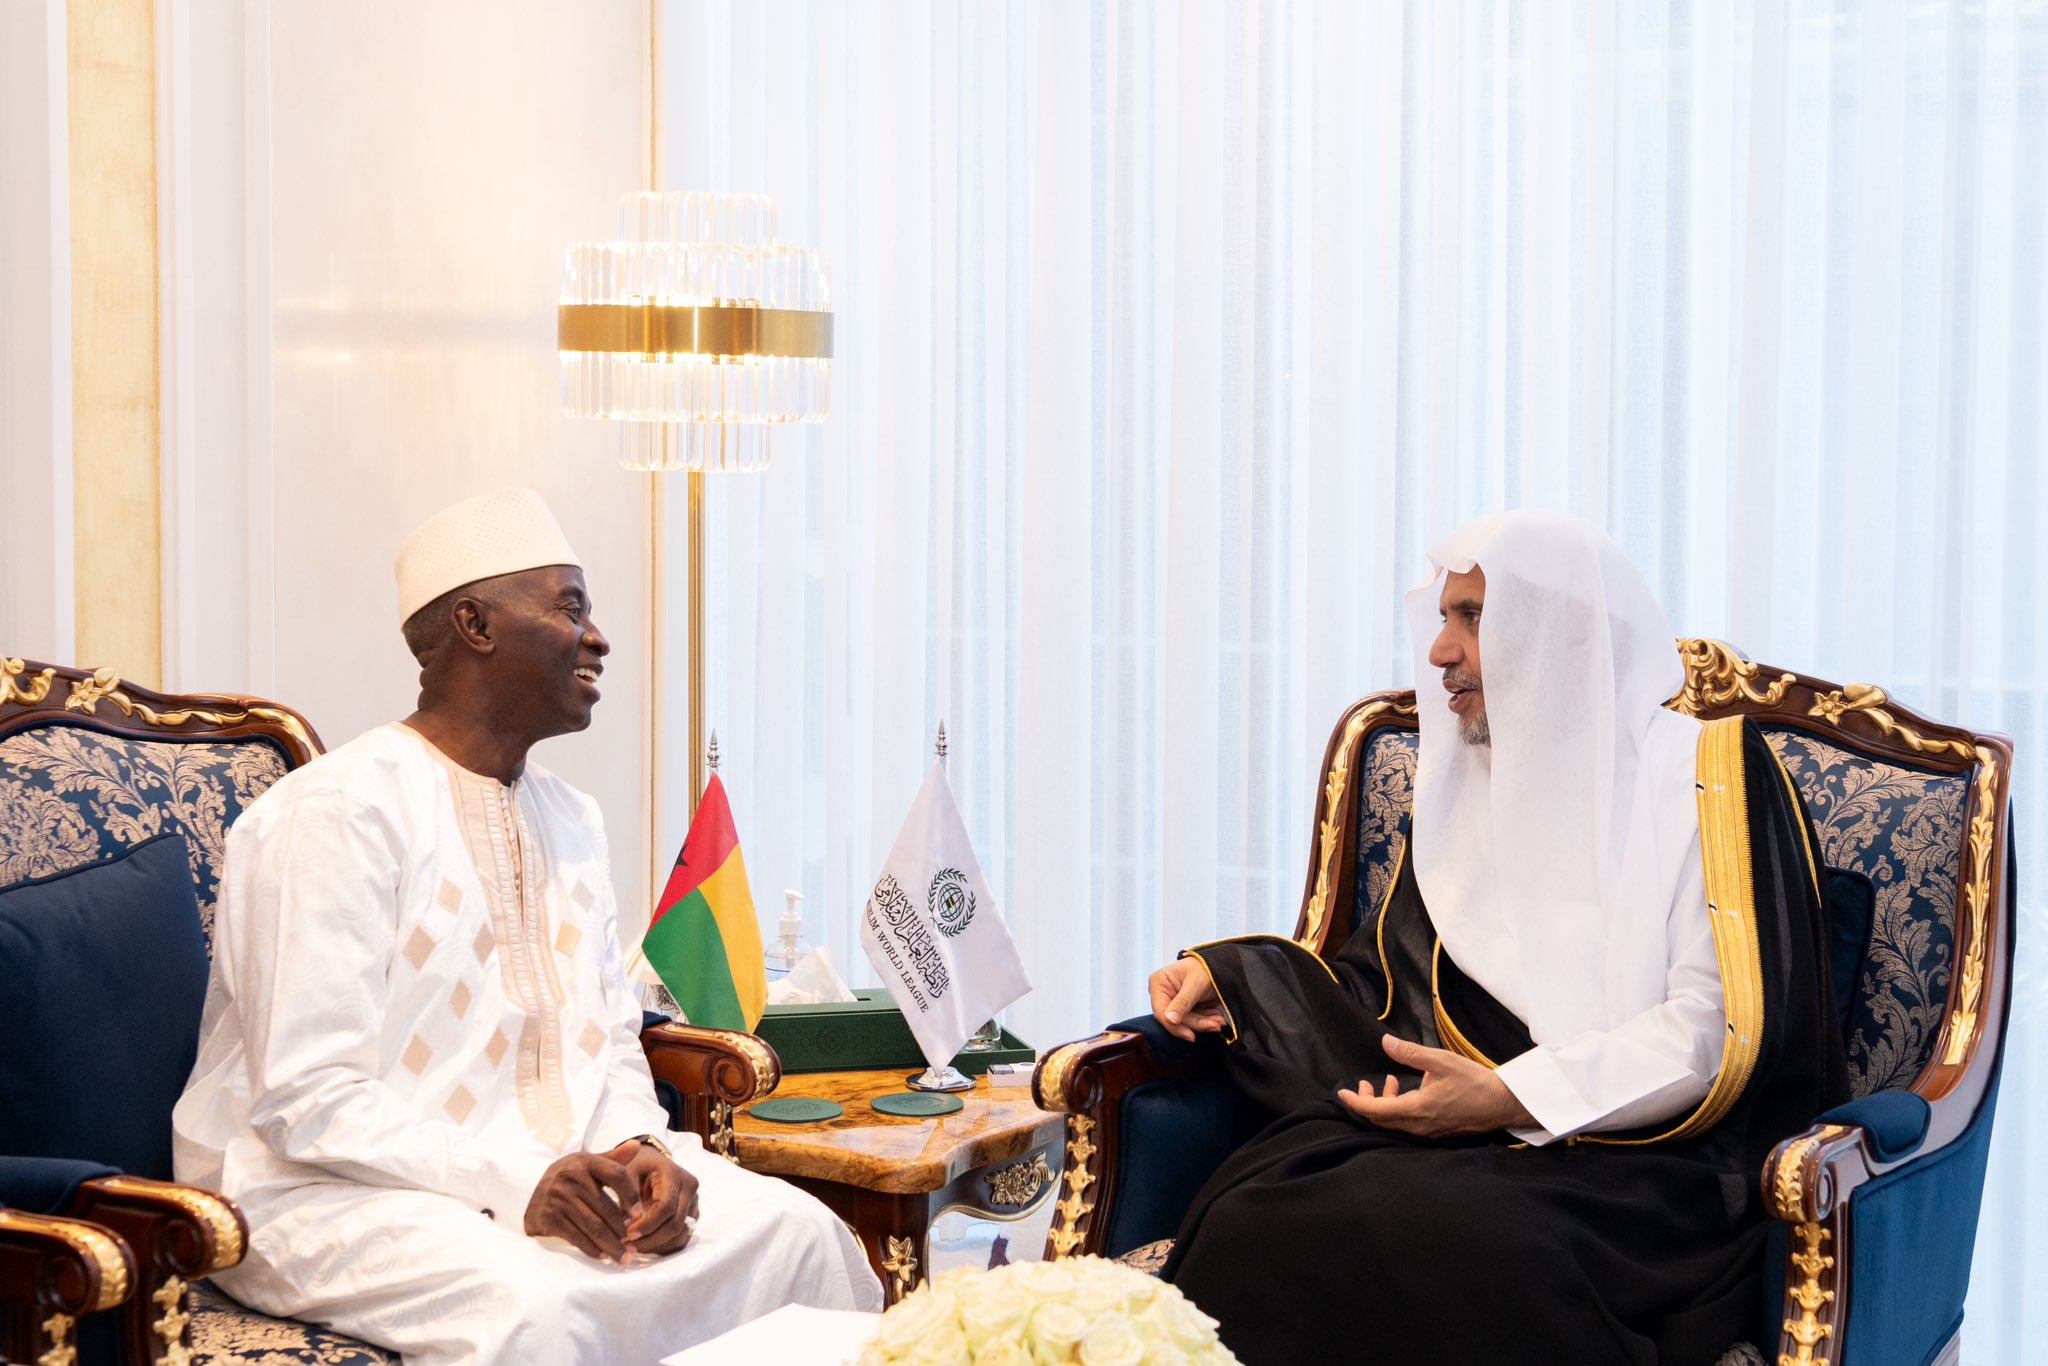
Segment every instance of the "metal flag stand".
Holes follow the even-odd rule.
[[[949,1062],[943,1065],[928,1066],[925,1071],[908,1079],[906,1085],[917,1091],[950,1092],[971,1090],[975,1080],[959,1071]],[[985,1051],[996,1046],[995,1043],[977,1043],[995,1024],[992,1020],[974,1033],[963,1047],[963,1051]],[[944,725],[942,719],[938,726],[935,748],[936,759],[941,767],[945,766],[948,752]]]

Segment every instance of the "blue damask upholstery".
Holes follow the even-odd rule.
[[[1968,790],[1967,779],[1863,757],[1804,730],[1763,724],[1764,733],[1798,787],[1817,830],[1824,863],[1862,873],[1876,889],[1873,921],[1860,985],[1854,997],[1847,1040],[1852,1095],[1909,1087],[1931,1058],[1949,992],[1958,873],[1962,865]]]
[[[201,924],[210,942],[227,830],[243,809],[289,769],[284,751],[267,738],[146,740],[70,725],[52,724],[21,728],[0,738],[0,887],[110,858],[117,851],[174,830],[186,837]]]
[[[284,749],[266,736],[146,739],[77,725],[29,724],[0,737],[0,888],[93,867],[135,861],[129,854],[169,833],[183,836],[184,916],[196,909],[205,944],[186,966],[199,974],[185,1037],[195,1031],[228,828],[241,813],[291,767]],[[202,1280],[190,1290],[192,1363],[209,1366],[395,1366],[399,1356],[309,1324],[272,1318],[241,1306]],[[21,1157],[0,1157],[0,1192],[34,1176]],[[171,1089],[172,1100],[183,1085],[181,1075]],[[159,1117],[168,1132],[168,1106]]]
[[[1356,845],[1358,869],[1353,925],[1361,924],[1375,916],[1396,878],[1407,835],[1420,738],[1417,731],[1387,726],[1368,737],[1364,759]]]
[[[188,1305],[192,1359],[196,1366],[317,1366],[398,1366],[400,1355],[303,1321],[274,1319],[241,1306],[207,1281],[193,1285]]]

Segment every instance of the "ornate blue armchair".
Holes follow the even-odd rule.
[[[1809,807],[1833,881],[1852,883],[1835,924],[1831,966],[1842,1002],[1853,1099],[1777,1146],[1758,1178],[1774,1223],[1756,1342],[1778,1361],[1913,1366],[1956,1360],[2007,1018],[2014,918],[2009,822],[2010,741],[1927,721],[1889,701],[1883,691],[1758,667],[1718,641],[1685,640],[1686,685],[1667,706],[1703,718],[1748,714],[1764,731]],[[1068,1113],[1067,1168],[1046,1255],[1107,1254],[1157,1269],[1196,1189],[1263,1122],[1219,1074],[1215,1039],[1184,1045],[1145,1016],[1047,1053],[1033,1082],[1041,1106]],[[1334,953],[1385,895],[1405,840],[1418,740],[1412,691],[1365,697],[1341,718],[1326,752],[1305,896],[1294,936],[1319,953]]]
[[[8,1042],[0,1057],[0,1360],[68,1362],[76,1350],[88,1361],[317,1363],[326,1366],[396,1363],[396,1355],[309,1324],[273,1319],[239,1306],[203,1278],[241,1260],[248,1228],[231,1199],[170,1181],[170,1112],[194,1060],[226,830],[278,778],[321,752],[315,731],[293,710],[254,698],[161,695],[98,673],[0,658],[0,1036]],[[773,1050],[752,1036],[649,1019],[642,1041],[673,1121],[730,1155],[732,1108],[772,1091],[780,1076]]]

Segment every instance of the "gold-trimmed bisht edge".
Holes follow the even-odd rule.
[[[723,358],[768,357],[824,360],[833,357],[833,313],[826,311],[767,308],[742,302],[698,305],[559,303],[558,308],[558,350],[565,352],[620,353],[650,356],[688,355]]]
[[[1408,856],[1410,839],[1404,839],[1392,879],[1381,901],[1376,924],[1375,942],[1387,988],[1385,1007],[1377,1018],[1382,1022],[1390,1018],[1394,1003],[1396,990],[1387,958],[1384,942],[1385,923],[1394,893],[1399,884]]]
[[[1489,1057],[1466,1037],[1451,1018],[1442,1002],[1439,987],[1439,972],[1443,949],[1440,937],[1435,944],[1431,960],[1431,990],[1433,1011],[1440,1044],[1445,1048],[1496,1071],[1500,1064]]]
[[[1708,1129],[1725,1117],[1748,1084],[1760,1056],[1765,1020],[1750,848],[1742,717],[1728,717],[1704,722],[1697,750],[1697,786],[1706,892],[1727,1017],[1721,1064],[1708,1094],[1688,1117],[1671,1129],[1651,1137],[1627,1139],[1582,1135],[1582,1141],[1617,1146],[1638,1146],[1687,1138]]]
[[[1211,941],[1182,950],[1181,956],[1194,958],[1201,963],[1216,992],[1217,998],[1225,1013],[1228,1030],[1226,1045],[1235,1045],[1240,1035],[1233,1013],[1202,950],[1226,944],[1273,941],[1306,953],[1335,983],[1338,979],[1329,964],[1298,941],[1283,935],[1262,933],[1232,937]]]

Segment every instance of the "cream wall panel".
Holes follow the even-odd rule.
[[[74,553],[78,663],[116,667],[122,676],[154,686],[162,682],[161,639],[155,114],[155,49],[153,0],[70,0],[67,12],[72,295]]]
[[[412,709],[416,675],[399,637],[391,562],[407,530],[449,501],[505,484],[529,484],[545,493],[586,562],[598,620],[614,644],[591,731],[548,743],[538,757],[602,803],[622,902],[637,907],[647,898],[646,730],[647,478],[618,470],[612,430],[561,416],[553,338],[560,251],[569,240],[612,234],[618,193],[644,184],[648,18],[643,5],[515,3],[443,5],[377,0],[372,4],[275,6],[268,15],[272,473],[275,507],[275,695],[306,711],[331,746]]]

